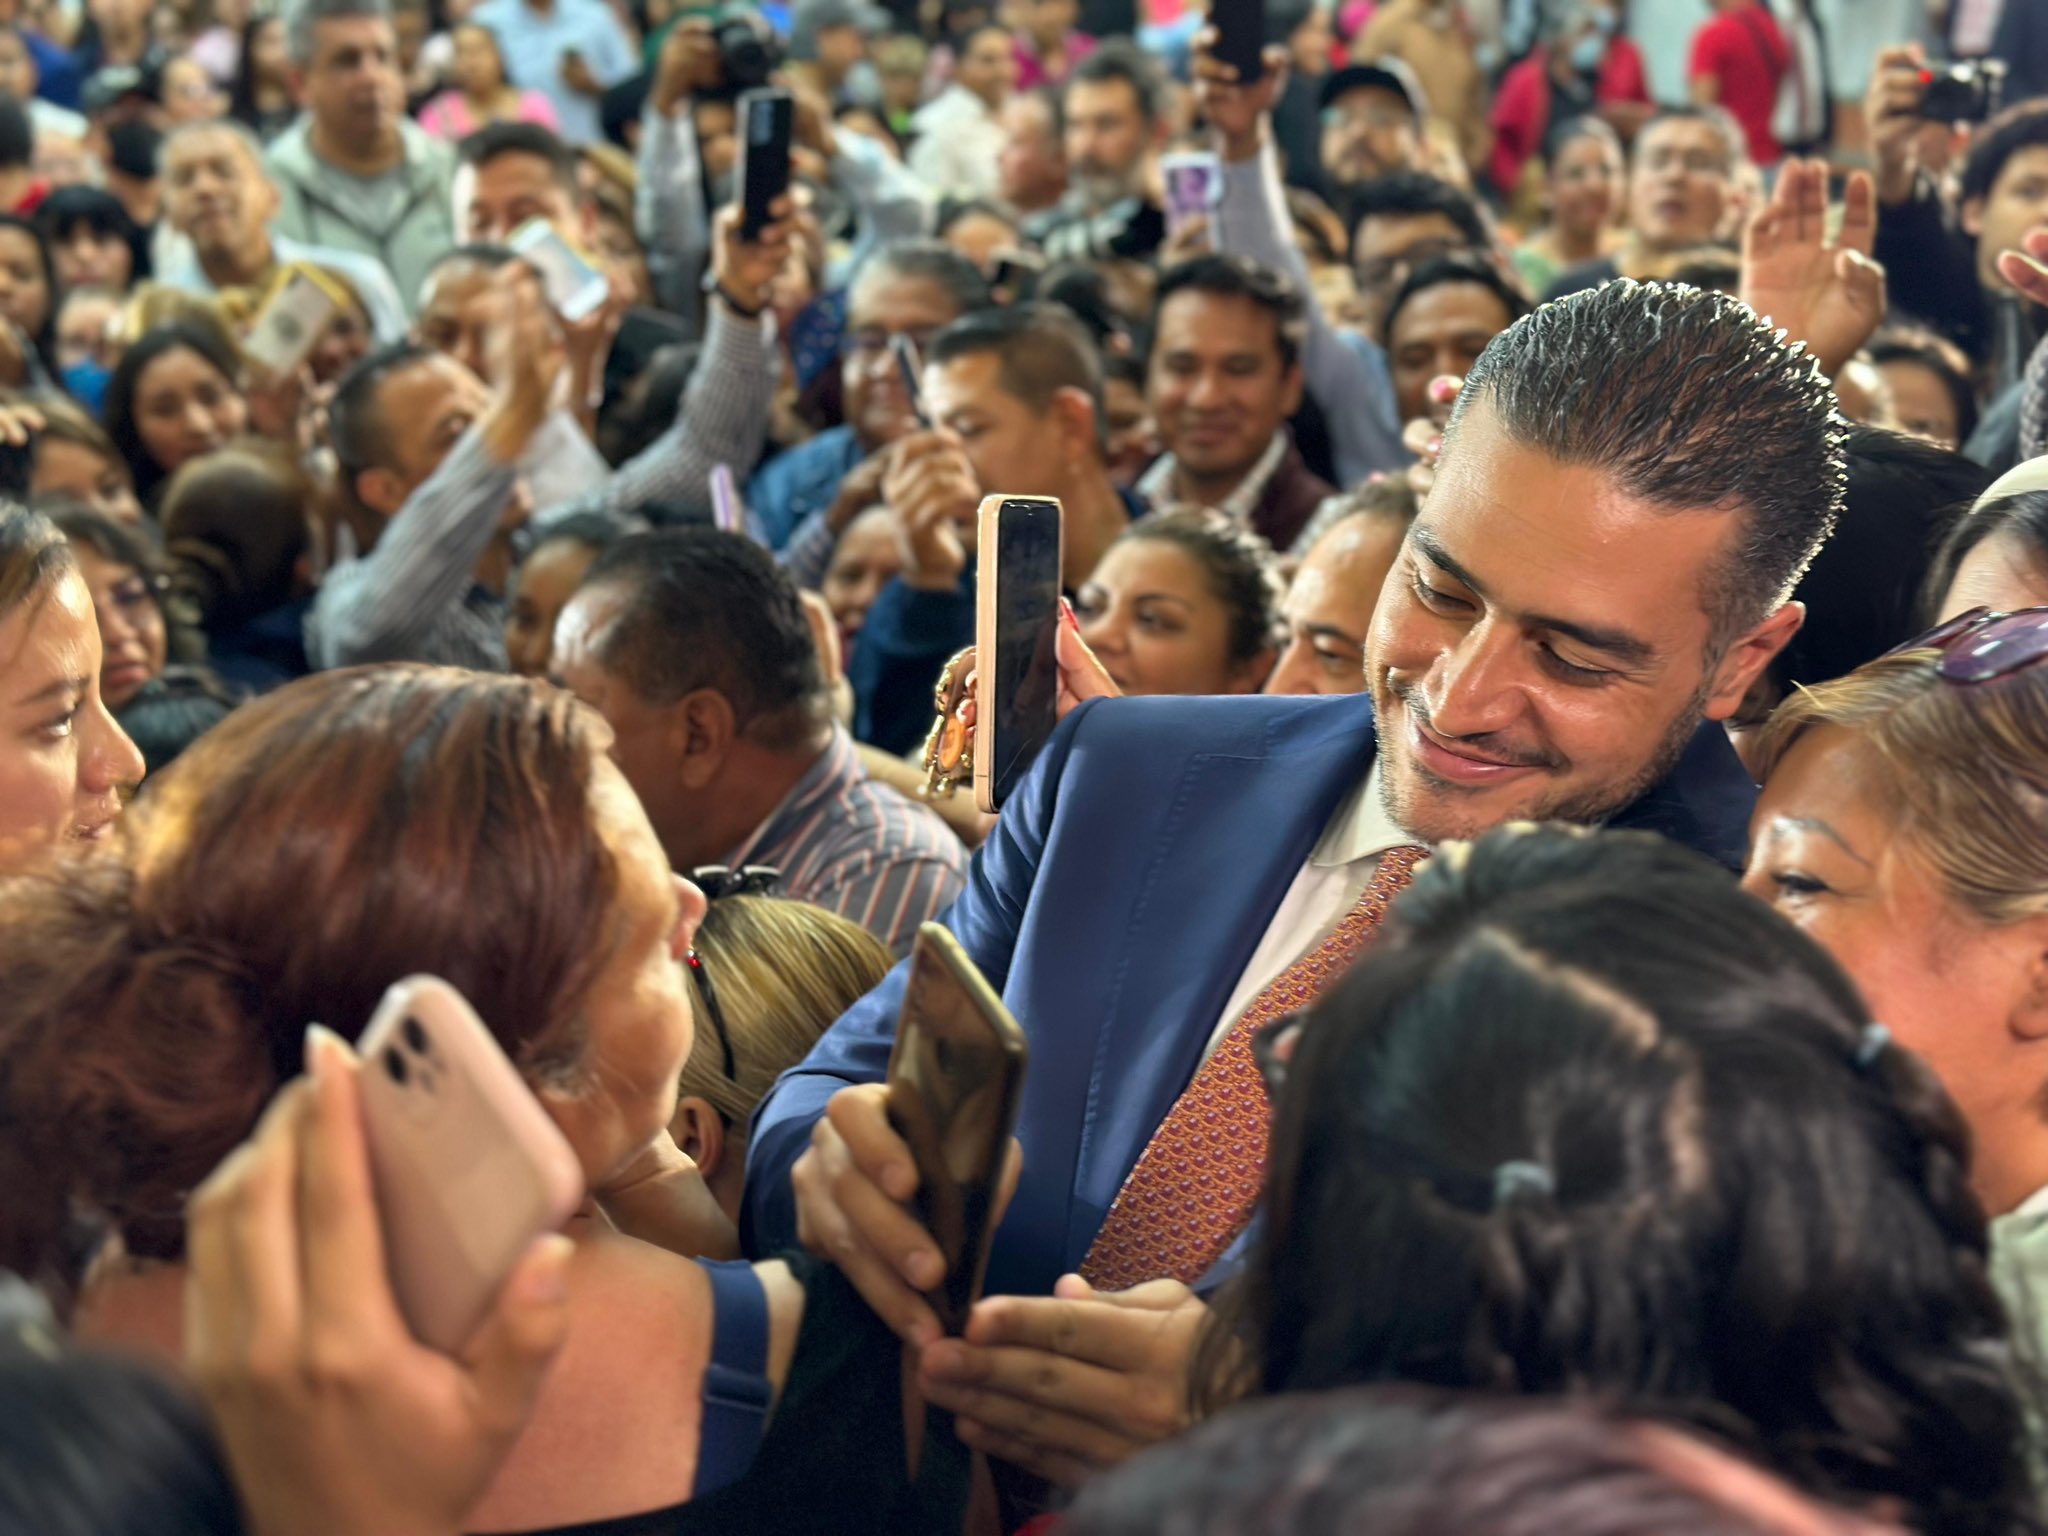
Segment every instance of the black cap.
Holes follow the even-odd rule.
[[[1319,91],[1318,108],[1326,108],[1346,94],[1359,89],[1377,89],[1389,92],[1403,99],[1419,124],[1427,114],[1427,99],[1418,79],[1406,63],[1398,58],[1387,57],[1369,63],[1347,65],[1328,76]]]

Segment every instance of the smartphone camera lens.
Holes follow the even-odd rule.
[[[383,1061],[386,1072],[393,1082],[402,1086],[408,1081],[409,1069],[404,1056],[395,1046],[386,1050],[383,1055]]]
[[[417,1054],[424,1056],[430,1054],[430,1039],[416,1018],[407,1017],[403,1022],[402,1031],[407,1046]]]

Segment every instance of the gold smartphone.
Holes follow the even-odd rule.
[[[958,1335],[982,1289],[994,1231],[994,1206],[1017,1116],[1029,1051],[1023,1032],[955,937],[940,924],[921,925],[912,951],[908,981],[888,1073],[888,1110],[891,1123],[909,1146],[919,1175],[918,1210],[946,1263],[945,1277],[928,1297],[947,1333]]]
[[[1057,724],[1058,671],[1056,650],[1062,570],[1062,510],[1058,499],[994,495],[983,498],[978,511],[977,671],[974,746],[974,782],[977,804],[984,813],[995,814],[1035,759]]]

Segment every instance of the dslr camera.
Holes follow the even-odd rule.
[[[726,88],[735,93],[765,86],[784,60],[783,45],[771,23],[760,12],[747,8],[735,8],[725,12],[714,25],[713,36],[718,53],[722,78]]]
[[[1917,115],[1935,123],[1979,123],[1995,115],[2003,102],[2007,64],[1994,58],[1932,67],[1922,72],[1925,88]]]

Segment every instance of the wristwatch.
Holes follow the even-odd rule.
[[[707,295],[717,298],[742,319],[751,320],[759,319],[769,308],[767,301],[751,306],[740,303],[721,280],[716,270],[707,268],[701,283],[701,289]]]

